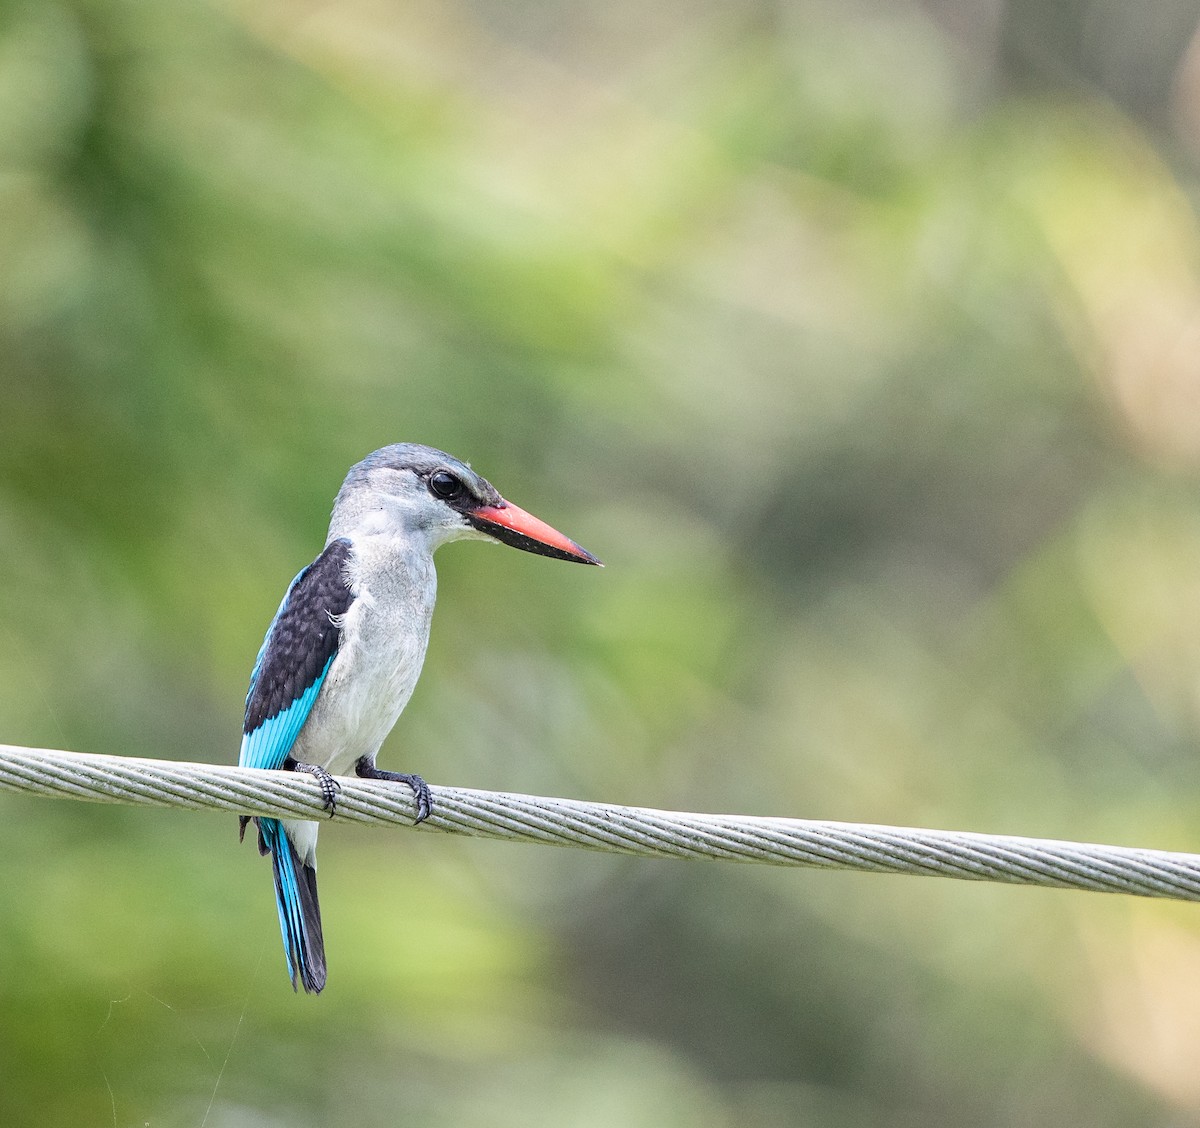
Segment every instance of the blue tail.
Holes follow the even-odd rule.
[[[301,861],[282,823],[275,818],[257,819],[261,851],[271,853],[278,911],[287,964],[293,987],[297,989],[297,977],[307,993],[319,993],[326,984],[326,967],[315,868]]]

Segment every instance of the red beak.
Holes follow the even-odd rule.
[[[483,506],[465,511],[464,515],[473,526],[497,540],[522,550],[558,559],[602,566],[602,562],[577,544],[539,519],[509,502],[502,500],[498,506]]]

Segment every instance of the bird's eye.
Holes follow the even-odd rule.
[[[429,477],[429,487],[432,493],[440,499],[449,501],[460,497],[464,490],[464,486],[460,479],[448,471],[438,470]]]

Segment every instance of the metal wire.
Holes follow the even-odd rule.
[[[687,813],[433,786],[434,812],[418,829],[590,849],[643,856],[722,860],[779,865],[911,874],[1119,893],[1193,901],[1200,900],[1200,855],[1113,846],[973,833],[809,820]],[[329,821],[316,781],[305,774],[193,763],[84,754],[0,745],[0,790],[83,800]],[[412,827],[415,811],[412,794],[405,785],[342,777],[334,821]]]

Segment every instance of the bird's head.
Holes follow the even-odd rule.
[[[492,485],[463,462],[439,450],[416,444],[394,444],[374,452],[350,470],[335,501],[330,536],[375,532],[396,534],[425,542],[430,552],[448,541],[467,538],[495,540],[529,552],[573,562],[601,565],[599,560],[558,531],[503,498]]]

